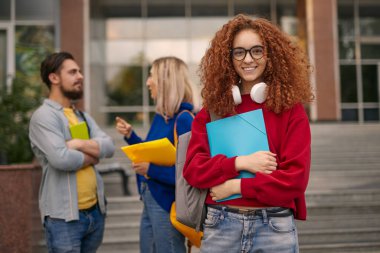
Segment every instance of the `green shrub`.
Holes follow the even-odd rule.
[[[42,84],[33,86],[19,78],[16,78],[13,83],[11,91],[2,91],[0,94],[0,126],[0,164],[28,163],[32,161],[33,157],[28,136],[28,126],[31,114],[38,107],[41,102],[44,88]]]

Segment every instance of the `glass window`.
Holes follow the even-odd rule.
[[[264,0],[257,1],[247,0],[235,0],[234,3],[234,15],[236,15],[240,13],[246,14],[259,17],[263,17],[269,19],[270,19],[270,1]]]
[[[127,39],[122,40],[110,40],[106,42],[106,60],[107,64],[120,64],[124,65],[127,64],[132,64],[136,65],[142,64],[143,60],[144,53],[143,44],[143,40]]]
[[[169,0],[163,1],[151,0],[147,0],[148,6],[147,16],[150,17],[172,17],[185,16],[185,0]]]
[[[378,94],[379,94],[378,89],[378,80],[377,65],[363,65],[362,68],[362,72],[363,92],[363,102],[377,102],[379,101]]]
[[[167,55],[175,56],[187,62],[188,60],[188,49],[189,45],[187,24],[185,18],[151,18],[146,21],[147,25],[146,39],[145,44],[146,44],[145,49],[146,59],[149,63],[160,57],[169,56]],[[176,29],[170,29],[170,27],[176,27]]]
[[[357,101],[357,93],[356,74],[356,70],[355,65],[341,65],[340,68],[340,78],[341,88],[340,86],[341,92],[341,102],[346,103],[358,102]]]
[[[293,36],[297,36],[297,32],[298,20],[296,12],[296,7],[297,5],[296,0],[277,0],[277,4],[276,8],[277,12],[277,21],[280,26],[281,26],[282,30],[288,34]]]
[[[190,58],[188,64],[194,64],[198,65],[205,52],[209,46],[211,40],[215,34],[229,19],[228,17],[195,17],[191,19],[190,51],[189,56]]]
[[[358,121],[358,109],[342,109],[342,121]]]
[[[202,38],[209,39],[213,38],[216,32],[221,29],[224,24],[228,22],[229,18],[227,17],[196,17],[191,19],[191,37],[194,38]]]
[[[162,38],[166,39],[175,38],[187,38],[188,34],[188,30],[187,23],[185,18],[150,18],[146,20],[146,32],[145,36],[149,39],[154,38]]]
[[[142,67],[138,65],[122,65],[118,66],[107,66],[107,99],[108,97],[107,106],[126,105],[143,105],[142,97],[143,99],[142,82]]]
[[[339,55],[340,59],[355,59],[355,42],[354,19],[354,9],[352,1],[339,1],[338,10],[338,22],[339,44]]]
[[[146,58],[148,62],[151,62],[156,59],[160,57],[169,56],[167,55],[174,56],[175,56],[181,59],[187,63],[188,61],[188,53],[189,41],[186,39],[154,39],[146,41]]]
[[[365,43],[361,43],[361,51],[362,59],[380,59],[380,37],[378,43],[379,44],[371,43],[369,44]]]
[[[140,17],[142,16],[142,12],[141,1],[135,0],[124,0],[122,1],[102,1],[100,6],[97,2],[101,2],[100,1],[91,1],[91,15],[94,16],[99,16],[109,18],[117,17],[124,18],[126,17],[131,18],[136,17]],[[98,13],[101,12],[100,16]]]
[[[362,36],[380,36],[380,2],[378,1],[358,1],[359,5],[359,16],[360,28],[360,32]]]
[[[15,36],[16,50],[16,76],[23,75],[26,81],[31,85],[41,84],[39,73],[40,71],[40,64],[47,55],[54,52],[54,26],[16,26]]]
[[[202,0],[192,0],[191,3],[191,16],[209,16],[207,17],[216,16],[228,16],[228,0],[206,0],[208,1]]]
[[[55,0],[34,0],[32,1],[28,0],[16,0],[16,20],[47,20],[54,21],[55,11],[58,11],[55,5],[53,4],[57,1]]]
[[[210,39],[206,38],[195,38],[190,41],[190,56],[189,63],[196,64],[200,64],[201,60],[205,53],[209,45],[210,41]]]
[[[370,109],[364,109],[364,120],[367,121],[379,121],[379,109],[377,108],[372,108]]]
[[[106,24],[106,36],[108,40],[126,39],[137,38],[139,39],[143,37],[143,23],[144,21],[140,18],[116,18],[118,19],[113,18],[111,19],[107,19]]]
[[[143,113],[141,112],[130,112],[126,113],[120,112],[113,112],[111,113],[107,113],[107,125],[112,126],[116,125],[115,124],[115,119],[116,117],[120,117],[127,121],[129,123],[135,128],[136,127],[141,127],[143,124]]]
[[[0,3],[0,20],[10,20],[11,15],[10,14],[11,10],[11,6],[10,1],[12,0],[1,0]]]
[[[7,76],[7,35],[5,30],[1,30],[0,28],[0,92],[4,92],[5,91]]]

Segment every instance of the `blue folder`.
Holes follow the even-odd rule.
[[[221,154],[231,157],[250,154],[259,151],[269,151],[268,141],[262,109],[259,109],[210,122],[206,125],[211,155],[212,158],[216,155]],[[237,178],[253,178],[255,175],[247,171],[241,171]],[[229,197],[218,201],[218,202],[232,199],[241,198],[240,194],[230,195]]]

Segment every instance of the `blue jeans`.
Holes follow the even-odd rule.
[[[103,238],[105,218],[98,207],[90,211],[79,211],[79,220],[67,222],[65,220],[46,217],[44,222],[46,240],[49,253],[95,253],[98,248],[101,244]]]
[[[173,227],[170,221],[169,213],[161,207],[160,207],[152,196],[146,183],[141,183],[141,195],[144,205],[140,227],[140,253],[185,253],[186,251],[184,240],[184,236]]]
[[[247,215],[228,212],[224,210],[218,210],[208,206],[207,218],[204,223],[204,236],[202,240],[201,253],[218,253],[222,252],[235,253],[299,253],[297,232],[293,215],[285,217],[267,217],[265,210],[263,216],[253,215]]]

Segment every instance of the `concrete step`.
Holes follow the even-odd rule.
[[[380,202],[369,203],[367,202],[347,202],[341,205],[334,204],[328,205],[319,206],[321,205],[308,205],[308,214],[310,217],[315,216],[338,216],[343,213],[349,215],[374,215],[376,214],[380,215]]]
[[[356,202],[362,203],[365,205],[369,204],[376,202],[380,202],[380,189],[354,189],[350,189],[340,190],[333,190],[329,189],[313,191],[308,189],[306,192],[306,199],[308,207],[332,205],[343,206],[347,203]]]
[[[107,222],[106,224],[104,238],[106,238],[104,239],[121,237],[126,238],[132,238],[138,236],[139,236],[140,226],[140,221],[131,221],[127,220],[127,221],[116,223],[111,223]]]
[[[134,235],[136,236],[124,237],[126,236],[108,237],[104,238],[102,245],[100,247],[97,252],[100,253],[138,253],[139,251],[139,235]]]
[[[345,212],[341,212],[343,213],[332,216],[326,215],[308,215],[307,221],[296,220],[298,232],[303,233],[304,231],[335,228],[336,229],[359,228],[380,228],[380,213],[364,214],[346,214]]]
[[[380,228],[339,228],[319,229],[315,229],[311,228],[310,230],[304,230],[299,232],[299,243],[302,245],[310,245],[331,244],[335,244],[348,242],[353,243],[359,243],[364,241],[373,243],[380,242]]]
[[[368,151],[364,151],[360,149],[356,148],[352,151],[346,151],[348,150],[343,151],[342,149],[335,150],[331,150],[328,148],[320,147],[319,146],[320,150],[316,149],[317,148],[312,147],[312,152],[311,154],[312,162],[318,162],[322,163],[326,161],[329,163],[332,162],[337,161],[345,163],[348,161],[361,162],[365,163],[379,160],[380,149],[377,145],[379,144],[374,143],[369,149]],[[339,147],[339,144],[335,145]]]
[[[124,184],[122,176],[116,173],[117,174],[110,174],[102,175],[103,180],[105,189],[105,193],[107,197],[107,198],[114,197],[120,197],[127,196],[124,192]],[[136,184],[136,177],[134,173],[129,173],[129,175],[127,181],[127,186],[126,186],[131,197],[132,196],[137,196],[138,192]]]
[[[339,166],[330,166],[331,169],[325,169],[323,170],[312,167],[310,173],[310,180],[314,177],[323,177],[327,179],[331,177],[338,176],[343,177],[341,178],[348,177],[355,177],[359,180],[362,178],[366,178],[367,175],[374,176],[380,174],[380,169],[376,168],[373,166],[366,166],[353,168],[351,170],[343,168],[339,168]],[[323,187],[320,188],[323,189]]]
[[[315,158],[312,158],[311,167],[317,167],[321,166],[323,170],[323,168],[327,165],[328,166],[338,166],[343,167],[347,165],[350,168],[355,166],[356,168],[360,167],[364,165],[368,167],[371,166],[378,168],[379,168],[380,160],[380,154],[379,152],[379,157],[367,157],[369,158],[363,157],[339,158],[334,157],[332,158],[328,158],[324,157],[319,159]]]
[[[307,245],[300,245],[300,252],[305,253],[380,253],[380,242],[367,242],[353,243],[348,242],[348,243],[321,244]]]
[[[379,189],[380,175],[379,171],[375,170],[349,171],[342,170],[342,172],[336,171],[311,171],[308,185],[307,190],[335,190],[342,189],[346,190],[353,189],[357,190],[360,189]]]
[[[124,188],[127,187],[127,192],[128,190],[129,194],[133,196],[138,195],[138,191],[137,191],[135,175],[133,174],[129,174],[126,185],[125,187],[124,183],[122,176],[118,174],[109,174],[105,175],[103,174],[102,176],[104,184],[105,189],[105,193],[107,197],[108,198],[114,196],[120,197],[124,196],[128,196],[125,192]]]
[[[126,210],[120,209],[122,210],[111,210],[107,212],[107,217],[106,222],[109,224],[117,224],[127,222],[133,222],[135,223],[140,221],[142,210],[138,208],[134,208],[136,209],[130,209]]]
[[[142,210],[143,205],[141,201],[140,200],[139,196],[135,195],[137,196],[119,197],[111,197],[107,198],[108,202],[108,207],[107,205],[108,211],[126,210],[135,209],[140,209]]]
[[[113,237],[115,238],[103,240],[103,243],[97,252],[100,253],[139,253],[139,239],[135,237],[132,237],[127,239],[123,237]],[[200,253],[200,249],[193,246],[191,250],[192,253]]]
[[[311,123],[310,128],[311,126],[311,131],[314,135],[327,136],[331,135],[332,136],[346,135],[349,136],[367,135],[370,133],[379,133],[379,123],[375,122],[376,123],[370,123],[360,124],[341,122],[334,122],[324,123]]]
[[[376,172],[380,174],[380,163],[375,162],[377,163],[364,163],[360,164],[348,163],[332,163],[316,164],[312,164],[311,166],[311,170],[312,172],[316,171],[331,172],[340,171],[340,172],[344,171],[344,175],[345,174],[356,172],[357,174],[361,173],[362,176],[365,172],[370,171],[374,173],[376,173]]]

